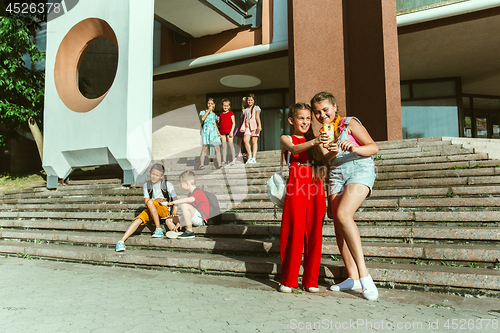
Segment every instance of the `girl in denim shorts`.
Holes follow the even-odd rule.
[[[354,220],[354,214],[364,200],[371,193],[375,178],[375,174],[373,157],[378,151],[378,147],[365,128],[357,118],[351,117],[340,118],[334,96],[327,92],[322,92],[315,95],[311,100],[311,105],[316,119],[321,123],[326,124],[331,123],[335,125],[336,136],[339,139],[323,147],[325,159],[329,163],[328,182],[328,216],[333,218],[337,243],[349,276],[346,280],[329,288],[334,291],[357,289],[361,288],[365,298],[369,300],[376,300],[378,296],[378,291],[366,267],[359,231]]]

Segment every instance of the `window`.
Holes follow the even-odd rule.
[[[401,83],[402,109],[401,108],[402,115],[403,139],[420,138],[442,136],[447,136],[456,137],[460,136],[459,111],[458,94],[459,96],[459,79],[453,79],[409,81]]]

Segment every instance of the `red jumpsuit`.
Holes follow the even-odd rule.
[[[281,274],[280,284],[289,287],[298,287],[298,277],[302,258],[302,254],[304,250],[304,269],[302,283],[303,288],[318,287],[318,283],[322,248],[322,228],[326,209],[325,194],[322,180],[311,180],[312,168],[302,164],[311,163],[306,151],[290,157],[289,176],[287,187],[287,193],[283,211],[280,236]],[[294,145],[305,142],[306,138],[298,138],[292,135],[292,141]]]

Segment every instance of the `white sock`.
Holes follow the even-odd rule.
[[[359,281],[360,280],[355,280],[351,278],[348,278],[342,282],[338,284],[333,285],[329,287],[329,290],[336,291],[340,291],[356,289],[361,289],[361,285]]]
[[[378,297],[378,290],[373,281],[372,277],[369,275],[367,276],[359,279],[362,287],[363,295],[367,300],[376,300]]]

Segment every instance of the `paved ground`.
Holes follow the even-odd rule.
[[[381,289],[380,301],[369,302],[361,298],[360,293],[339,293],[327,292],[324,285],[320,294],[297,293],[293,294],[282,294],[275,291],[277,283],[269,280],[261,281],[252,279],[114,267],[108,267],[8,257],[0,257],[0,332],[168,332],[307,332],[314,331],[347,332],[449,332],[457,330],[468,332],[500,332],[500,299],[465,297]]]

